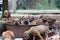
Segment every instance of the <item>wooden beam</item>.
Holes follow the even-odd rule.
[[[8,10],[8,0],[3,0],[3,11],[6,10]]]
[[[13,13],[17,12],[16,11],[16,0],[13,0]]]

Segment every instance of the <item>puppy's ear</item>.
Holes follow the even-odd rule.
[[[48,15],[46,15],[47,20],[50,18],[52,18]]]
[[[2,35],[3,40],[6,36],[6,33],[4,31],[2,34]]]
[[[14,37],[14,33],[12,32],[11,31],[11,36]]]
[[[10,33],[10,36],[13,40],[14,38],[14,34],[12,33]]]

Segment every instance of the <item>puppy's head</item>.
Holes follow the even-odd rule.
[[[4,40],[12,40],[14,36],[13,32],[11,31],[6,31],[2,33],[2,36]]]
[[[12,40],[11,36],[6,34],[6,35],[3,36],[3,40]]]
[[[28,32],[26,30],[23,34],[24,39],[29,39],[30,37]]]

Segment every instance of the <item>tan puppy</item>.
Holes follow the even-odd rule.
[[[34,21],[30,22],[30,25],[36,25],[37,21],[38,20],[32,20]]]
[[[21,24],[24,24],[24,20],[27,19],[31,18],[30,17],[29,15],[25,15],[27,16],[23,16],[21,22]]]
[[[42,25],[43,24],[43,20],[42,19],[38,19],[36,22],[36,25]]]
[[[42,19],[37,19],[39,20],[34,20],[29,24],[34,25],[42,25],[43,23]]]
[[[34,36],[37,35],[40,39],[43,40],[43,37],[41,36],[42,33],[44,33],[46,37],[44,40],[48,40],[48,33],[47,32],[49,31],[49,28],[46,26],[45,25],[39,25],[39,26],[32,27],[30,29],[24,32],[23,36],[24,36],[24,39],[28,39],[30,36],[29,36],[30,33],[32,33]],[[35,37],[34,38],[35,38]],[[35,40],[35,39],[34,40]]]
[[[56,35],[55,35],[51,37],[50,36],[50,40],[60,40],[60,36]]]
[[[14,36],[14,33],[12,31],[8,30],[2,33],[3,40],[13,40]]]
[[[6,16],[10,15],[9,14],[9,11],[8,10],[4,10],[3,14]]]

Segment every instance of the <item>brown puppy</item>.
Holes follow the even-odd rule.
[[[30,36],[29,36],[30,33],[32,33],[34,36],[37,35],[41,40],[43,40],[43,37],[41,36],[42,33],[44,33],[46,37],[44,40],[48,40],[48,31],[49,31],[49,28],[46,26],[45,25],[39,25],[39,26],[32,27],[28,30],[24,32],[23,36],[24,36],[24,39],[28,39]],[[35,37],[34,37],[35,38]],[[35,39],[34,40],[35,40]]]
[[[14,33],[12,31],[8,30],[2,33],[3,40],[13,40],[14,36]]]
[[[10,12],[8,10],[4,10],[3,15],[7,17],[10,17]]]
[[[22,17],[21,24],[24,24],[24,20],[26,20],[30,18],[30,16],[28,15],[26,15]]]
[[[37,19],[39,20],[34,20],[31,22],[29,23],[32,25],[42,25],[43,24],[43,20],[41,19]]]
[[[43,20],[41,19],[39,19],[36,21],[36,25],[43,25]]]
[[[34,21],[30,22],[30,25],[36,25],[37,21],[38,20],[32,20]]]

